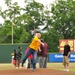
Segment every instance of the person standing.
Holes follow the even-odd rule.
[[[70,47],[68,43],[67,41],[64,47],[63,58],[64,71],[69,71],[69,63],[70,51]]]
[[[35,37],[33,39],[30,45],[29,44],[29,48],[30,48],[28,52],[24,58],[22,62],[22,68],[24,65],[24,63],[30,54],[34,55],[33,56],[33,71],[37,70],[36,69],[36,63],[37,51],[40,46],[40,44],[44,44],[40,41],[41,34],[39,33],[37,33]]]
[[[20,66],[21,59],[22,53],[22,47],[20,46],[17,48],[19,49],[18,52],[18,69]]]
[[[16,50],[14,50],[14,54],[15,66],[17,70],[18,66],[18,57],[19,59],[18,55],[18,51]]]
[[[48,51],[49,47],[47,43],[43,41],[45,40],[41,39],[41,41],[44,45],[44,46],[41,44],[39,49],[41,50],[38,50],[38,55],[37,53],[38,57],[39,67],[42,68],[47,68],[47,63],[48,55]]]
[[[26,62],[26,63],[25,66],[26,64],[26,69],[31,68],[32,68],[33,57],[32,54],[30,54],[27,59]],[[28,53],[29,47],[27,47],[25,51],[25,55]]]

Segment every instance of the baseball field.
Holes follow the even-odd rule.
[[[68,72],[63,70],[63,66],[62,63],[48,63],[48,68],[46,68],[44,69],[45,68],[41,69],[38,67],[38,62],[37,64],[37,68],[35,72],[34,73],[32,69],[25,69],[25,67],[16,69],[13,64],[9,63],[5,64],[6,63],[2,64],[4,63],[0,64],[0,75],[75,75],[75,63],[70,63],[70,68],[69,66],[70,71]]]

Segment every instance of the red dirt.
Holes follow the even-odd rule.
[[[58,70],[50,69],[37,69],[34,73],[33,70],[29,69],[13,69],[11,70],[0,70],[0,75],[75,75],[75,72],[67,72]]]

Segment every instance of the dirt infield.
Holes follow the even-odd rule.
[[[58,70],[50,69],[37,69],[34,73],[33,70],[29,69],[13,69],[11,70],[0,70],[0,75],[75,75],[75,72],[67,72]]]
[[[40,69],[37,64],[37,68],[35,72],[34,73],[32,69],[25,69],[25,67],[17,69],[13,66],[15,65],[9,64],[0,64],[0,75],[75,75],[75,66],[74,67],[75,63],[70,64],[70,71],[69,72],[63,71],[63,67],[62,69],[63,65],[60,63],[49,63],[48,66],[48,68],[44,69]],[[74,71],[72,71],[73,69]]]

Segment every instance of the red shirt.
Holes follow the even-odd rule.
[[[27,46],[25,53],[26,55],[28,52],[29,48]],[[32,59],[33,57],[33,55],[31,53],[28,58]]]

